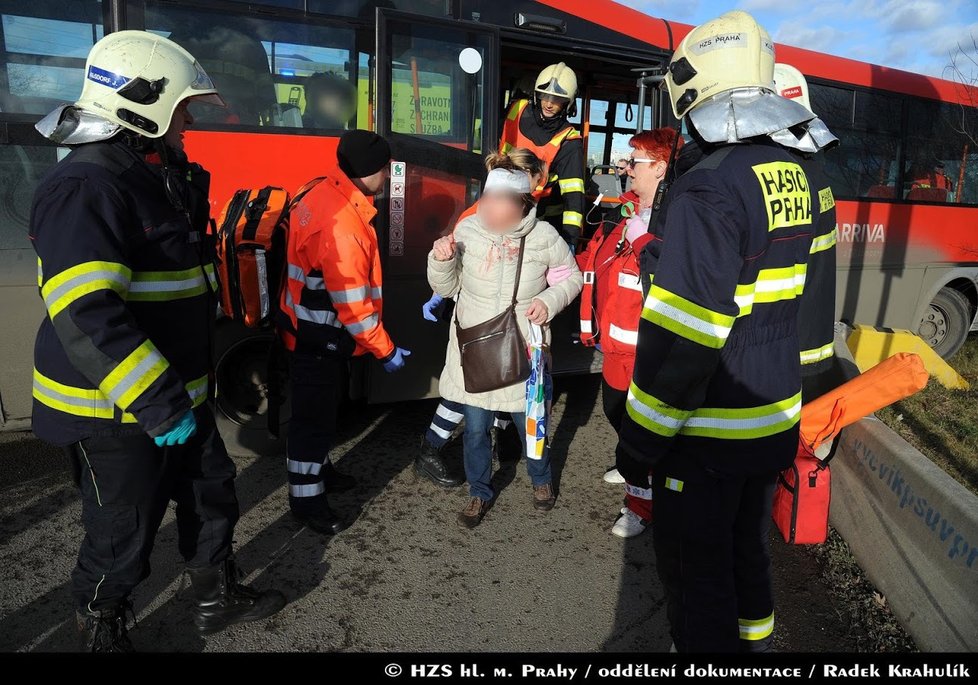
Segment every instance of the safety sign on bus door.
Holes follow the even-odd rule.
[[[399,257],[404,255],[404,231],[406,202],[405,198],[406,184],[406,163],[393,160],[390,164],[390,182],[391,188],[389,208],[389,255]]]

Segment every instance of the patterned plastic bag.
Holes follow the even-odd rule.
[[[531,322],[529,329],[528,352],[529,350],[531,373],[526,382],[526,423],[525,428],[526,454],[529,459],[542,459],[547,441],[547,434],[553,394],[552,379],[549,372],[548,351],[543,342],[543,331],[540,326]]]

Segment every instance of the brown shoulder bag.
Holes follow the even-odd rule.
[[[511,305],[504,311],[486,322],[464,329],[459,325],[456,306],[455,327],[460,351],[465,390],[469,393],[483,393],[493,391],[525,381],[530,376],[530,366],[526,343],[519,326],[516,308],[526,240],[525,235],[521,240],[514,290]]]

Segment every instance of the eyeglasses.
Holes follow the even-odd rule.
[[[644,163],[654,163],[660,160],[645,158],[629,158],[627,162],[627,168],[634,169],[637,164]]]
[[[627,164],[623,165],[619,165],[615,167],[618,169],[616,170],[623,171],[627,170],[628,166]]]

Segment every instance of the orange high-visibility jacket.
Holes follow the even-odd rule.
[[[281,300],[283,339],[287,348],[293,350],[298,347],[311,351],[351,352],[355,355],[371,354],[379,359],[387,359],[394,351],[394,345],[382,322],[382,270],[377,236],[371,224],[377,210],[341,171],[335,170],[300,200],[291,211],[288,247],[288,276]]]

